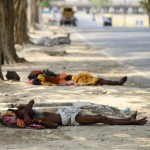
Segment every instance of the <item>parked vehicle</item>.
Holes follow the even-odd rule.
[[[75,12],[72,7],[64,7],[63,9],[62,7],[61,14],[60,26],[63,25],[70,25],[77,26],[76,22],[77,20],[74,15],[75,15]]]
[[[104,15],[103,18],[103,26],[112,26],[112,16],[108,14],[106,15]]]

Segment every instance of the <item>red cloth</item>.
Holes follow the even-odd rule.
[[[43,72],[40,70],[34,70],[29,74],[32,75],[41,74]]]
[[[30,80],[35,78],[40,74],[42,74],[42,71],[40,70],[36,70],[32,71],[28,76],[29,81]]]

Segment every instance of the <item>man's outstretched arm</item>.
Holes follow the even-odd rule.
[[[25,114],[30,114],[30,113],[32,110],[32,108],[35,102],[33,101],[35,100],[30,100],[26,106],[25,109]]]
[[[30,100],[26,106],[24,112],[24,120],[26,125],[28,125],[32,123],[32,121],[30,117],[31,111],[32,113],[32,108],[34,104],[34,100]]]

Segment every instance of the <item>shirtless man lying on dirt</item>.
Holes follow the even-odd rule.
[[[54,129],[61,125],[65,126],[72,125],[70,126],[81,125],[89,125],[99,123],[103,123],[109,125],[144,125],[148,122],[147,117],[137,120],[136,118],[137,114],[137,112],[133,113],[130,117],[122,119],[110,118],[106,117],[108,116],[96,115],[83,115],[81,109],[76,107],[64,108],[60,108],[55,114],[53,113],[43,112],[41,113],[34,110],[32,110],[32,108],[34,104],[34,100],[32,100],[25,106],[20,107],[16,110],[12,111],[13,110],[8,110],[1,118],[1,122],[5,125],[12,127],[29,127],[35,124],[45,128],[52,128]]]
[[[80,73],[76,75],[72,75],[67,73],[56,74],[51,71],[47,70],[45,71],[35,70],[30,73],[28,77],[30,81],[31,84],[38,85],[45,85],[49,86],[56,85],[122,85],[127,81],[127,77],[126,76],[117,81],[107,80],[102,78],[96,77],[95,78],[92,74],[84,72],[85,73]]]

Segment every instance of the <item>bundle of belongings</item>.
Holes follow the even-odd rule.
[[[18,81],[20,81],[20,78],[18,74],[16,73],[18,72],[12,71],[7,71],[7,72],[6,76],[7,80]]]
[[[29,83],[35,85],[54,86],[52,85],[96,85],[99,79],[96,77],[92,77],[94,76],[89,73],[81,73],[77,75],[71,75],[68,73],[55,74],[54,72],[47,70],[42,70],[44,71],[39,70],[35,70],[33,71],[28,75]]]

